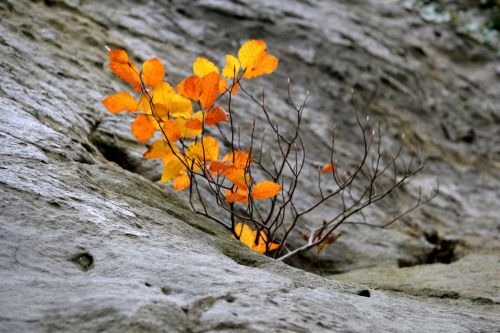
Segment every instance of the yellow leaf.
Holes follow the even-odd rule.
[[[253,78],[262,75],[272,73],[277,68],[278,62],[278,58],[267,54],[267,48],[265,42],[261,40],[251,40],[243,44],[238,53],[238,57],[242,67],[244,68],[243,78]]]
[[[256,61],[263,57],[267,53],[267,48],[265,42],[261,40],[249,40],[243,44],[240,48],[238,52],[238,58],[241,65],[244,69],[250,67]]]
[[[160,182],[167,182],[171,181],[174,177],[178,176],[181,172],[185,170],[185,166],[184,165],[176,156],[173,156],[167,159],[166,159],[163,170]]]
[[[252,198],[262,200],[274,197],[279,193],[281,189],[281,185],[278,184],[271,181],[264,181],[257,183],[254,187],[252,193]]]
[[[143,157],[149,159],[166,158],[170,157],[173,153],[171,147],[173,148],[173,151],[178,152],[178,150],[176,146],[172,142],[170,147],[166,141],[158,140],[152,143],[148,150],[144,153]]]
[[[102,102],[105,106],[111,113],[116,114],[120,112],[125,111],[133,112],[137,110],[137,103],[133,97],[127,92],[119,92],[119,93],[106,97]]]
[[[248,247],[254,251],[262,254],[266,253],[267,245],[269,248],[269,252],[275,250],[279,248],[279,244],[272,242],[268,242],[266,233],[262,229],[258,232],[253,230],[247,225],[242,223],[238,223],[235,227],[235,233],[239,236],[239,240]]]
[[[194,62],[193,65],[193,71],[198,77],[202,78],[209,74],[210,73],[214,72],[219,73],[219,71],[217,67],[214,63],[207,59],[202,57],[197,57]]]
[[[157,129],[150,123],[149,116],[141,114],[137,116],[131,126],[132,133],[136,138],[136,139],[142,143],[144,143],[150,139],[153,135]]]
[[[149,87],[152,87],[162,82],[163,82],[165,74],[164,65],[156,58],[152,58],[143,63],[141,75],[142,73],[142,79],[145,85]]]
[[[240,241],[249,247],[252,248],[253,245],[255,241],[256,236],[256,232],[253,230],[247,225],[242,223],[238,223],[235,227],[235,232],[238,236]]]
[[[240,68],[240,64],[238,59],[232,55],[226,55],[226,65],[222,71],[222,75],[226,78],[231,79],[238,77],[239,70]]]
[[[168,107],[169,115],[173,117],[179,117],[188,118],[191,116],[192,110],[192,104],[190,100],[178,94],[173,94],[169,102]]]
[[[219,145],[218,141],[214,138],[209,136],[204,136],[201,140],[190,145],[188,152],[189,157],[195,160],[195,163],[201,163],[209,161],[213,161],[218,159],[219,151]]]

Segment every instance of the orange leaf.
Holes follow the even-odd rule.
[[[248,191],[237,188],[236,191],[232,191],[228,189],[225,190],[226,201],[229,203],[239,202],[244,203],[248,203]]]
[[[195,130],[201,130],[202,128],[202,123],[200,120],[193,118],[192,118],[185,123],[185,127],[188,129]]]
[[[249,175],[244,172],[244,170],[235,168],[228,170],[225,174],[225,175],[233,184],[239,188],[247,190],[249,185],[250,185],[251,180]]]
[[[236,95],[238,88],[239,90],[240,85],[239,81],[237,82],[233,85],[231,89],[231,93],[233,96]]]
[[[228,86],[227,82],[225,80],[221,79],[220,79],[218,87],[218,93],[221,94],[225,92],[227,90]]]
[[[210,163],[210,170],[215,173],[223,172],[221,173],[223,173],[229,170],[234,167],[233,163],[229,161],[217,160]]]
[[[198,101],[200,98],[201,93],[202,89],[202,81],[198,76],[194,75],[186,78],[177,85],[177,89],[182,96]]]
[[[279,193],[281,189],[281,185],[278,184],[271,181],[263,181],[258,183],[257,183],[253,189],[252,193],[252,197],[256,199],[263,200],[274,197]]]
[[[317,245],[317,252],[318,254],[326,248],[333,243],[338,239],[340,235],[332,235],[328,237],[327,237],[324,241]]]
[[[246,78],[254,78],[265,74],[269,74],[273,72],[277,68],[278,64],[278,60],[275,56],[269,55],[265,55],[265,56],[253,63],[252,63],[251,67],[246,68],[243,77]]]
[[[244,169],[245,168],[250,164],[252,160],[250,155],[249,152],[239,150],[235,150],[234,153],[234,158],[233,156],[233,152],[231,152],[227,154],[223,157],[223,160],[233,162],[235,167],[240,169]]]
[[[322,173],[330,173],[334,172],[334,171],[336,167],[333,163],[329,163],[325,165],[320,169],[321,174]]]
[[[156,140],[158,141],[154,141],[147,151],[144,153],[143,157],[146,158],[150,159],[167,158],[171,156],[173,154],[171,149],[167,142],[160,140]],[[171,143],[171,144],[174,151],[177,152],[178,150],[176,146]]]
[[[163,133],[167,135],[167,137],[168,141],[172,144],[179,139],[182,135],[181,130],[176,122],[177,121],[171,120],[170,119],[165,121],[163,127]]]
[[[137,103],[133,97],[127,92],[119,92],[119,93],[106,97],[102,102],[105,106],[111,113],[116,114],[120,112],[125,111],[133,112],[137,110]]]
[[[143,63],[142,70],[142,77],[143,81],[146,86],[151,87],[163,82],[165,74],[164,65],[156,58],[152,58]]]
[[[178,191],[183,190],[189,186],[190,184],[190,177],[187,175],[183,174],[178,176],[174,179],[174,181],[173,185],[174,189]]]
[[[141,82],[139,76],[139,71],[137,67],[129,61],[128,53],[124,50],[112,50],[108,52],[110,60],[109,66],[111,70],[123,80],[136,88],[140,86]]]
[[[217,98],[218,94],[219,84],[220,78],[218,73],[214,72],[208,74],[202,78],[202,91],[200,97],[200,102],[204,109],[209,110]]]
[[[150,139],[153,135],[155,133],[156,129],[151,123],[147,115],[139,114],[135,119],[131,126],[132,133],[136,138],[136,139],[142,143],[144,143]]]
[[[219,106],[216,107],[211,109],[206,113],[205,120],[205,124],[211,126],[211,125],[215,125],[220,122],[223,122],[228,121],[229,117],[227,113]]]
[[[182,138],[188,138],[193,139],[200,135],[202,131],[202,126],[196,129],[197,128],[193,129],[187,127],[187,123],[191,121],[192,125],[195,125],[192,127],[196,127],[195,123],[200,122],[198,123],[202,124],[203,115],[203,111],[198,111],[192,115],[191,119],[187,120],[183,118],[180,117],[175,119],[175,122],[178,127],[180,131],[180,134]]]

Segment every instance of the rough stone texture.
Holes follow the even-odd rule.
[[[500,330],[499,254],[500,152],[500,112],[499,57],[494,51],[452,33],[446,26],[430,25],[394,2],[370,1],[142,1],[6,1],[0,2],[0,140],[0,332],[98,332],[331,332],[402,332],[491,332]],[[322,273],[351,272],[325,279],[250,252],[216,226],[190,212],[181,201],[153,182],[159,178],[159,164],[142,160],[143,146],[136,143],[129,133],[130,115],[112,117],[99,102],[104,96],[124,87],[107,70],[104,45],[128,48],[138,61],[154,55],[164,59],[172,82],[187,74],[194,56],[202,54],[218,60],[251,36],[264,38],[281,61],[277,74],[254,83],[253,89],[264,87],[277,116],[286,126],[289,115],[285,101],[286,77],[292,78],[297,99],[308,90],[312,93],[304,124],[311,134],[305,138],[311,152],[305,175],[312,177],[324,154],[329,124],[335,122],[339,130],[340,159],[352,159],[359,148],[359,139],[351,131],[354,120],[349,108],[351,86],[357,89],[361,111],[384,123],[388,148],[393,147],[400,132],[404,131],[410,142],[423,149],[428,161],[425,171],[407,190],[369,213],[375,223],[413,202],[418,184],[428,185],[439,176],[442,193],[434,202],[387,230],[345,226],[343,237],[317,258],[312,252],[294,260],[292,264]],[[319,222],[334,206],[318,211],[303,224]],[[301,191],[305,204],[314,198],[314,188]],[[261,117],[257,110],[241,101],[235,101],[250,114]],[[251,121],[250,115],[241,119],[242,127]],[[365,283],[376,290],[350,282]]]

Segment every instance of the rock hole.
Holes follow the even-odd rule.
[[[152,286],[151,283],[147,282],[144,282],[144,285],[147,287],[151,287]]]
[[[233,303],[236,299],[233,295],[228,294],[225,298],[225,300],[229,303]]]
[[[94,145],[100,152],[107,161],[113,162],[117,164],[124,169],[128,170],[132,172],[137,173],[137,168],[134,162],[129,159],[127,151],[113,145],[113,140],[103,138],[95,132],[91,134],[90,139]]]
[[[172,292],[170,288],[166,287],[162,287],[161,290],[164,295],[170,295]]]
[[[92,268],[93,267],[94,259],[92,255],[90,253],[86,252],[81,252],[83,253],[78,253],[70,257],[70,261],[74,262],[75,263],[85,272]]]
[[[368,289],[363,289],[365,290],[361,290],[357,292],[357,295],[365,297],[371,297],[370,292]]]

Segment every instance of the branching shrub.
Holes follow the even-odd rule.
[[[250,40],[242,45],[237,56],[226,55],[226,65],[221,72],[213,62],[201,57],[196,58],[193,65],[194,74],[184,79],[174,88],[165,81],[164,65],[156,58],[148,59],[140,69],[133,64],[124,50],[109,50],[110,69],[141,95],[138,101],[128,92],[120,92],[104,99],[103,103],[109,111],[115,114],[123,111],[136,112],[137,116],[131,126],[132,133],[141,143],[147,143],[158,130],[162,138],[153,142],[144,154],[145,158],[163,160],[162,182],[173,182],[174,190],[189,190],[189,203],[193,211],[218,223],[227,229],[231,234],[253,250],[282,260],[315,247],[320,251],[338,238],[336,231],[343,223],[366,223],[364,219],[357,221],[366,207],[375,204],[400,188],[424,166],[421,153],[414,153],[407,161],[402,155],[404,139],[393,157],[387,158],[381,151],[382,136],[379,125],[377,130],[369,130],[369,121],[361,118],[353,98],[353,111],[362,142],[362,156],[353,168],[339,168],[335,160],[335,129],[332,129],[330,152],[324,159],[324,166],[318,169],[317,179],[306,182],[307,186],[317,186],[317,198],[308,208],[300,208],[296,198],[306,160],[307,151],[302,136],[302,120],[308,94],[301,104],[293,101],[289,80],[288,85],[288,100],[294,116],[293,130],[283,130],[265,103],[265,93],[255,97],[246,87],[246,81],[272,72],[278,67],[278,58],[267,53],[266,44],[260,40]],[[250,129],[242,132],[236,124],[239,111],[233,109],[233,99],[237,94],[248,99],[262,110],[267,131],[275,140],[265,140],[265,131],[258,131],[255,118]],[[287,242],[307,215],[328,201],[336,201],[340,208],[319,226],[310,227],[302,245],[290,249]],[[427,198],[423,197],[421,191],[414,205],[387,222],[374,226],[387,227],[401,217],[432,199],[437,193],[437,187]],[[249,136],[246,147],[241,142],[241,134]],[[334,189],[326,192],[324,182],[330,182]],[[193,112],[193,103],[199,111]]]

